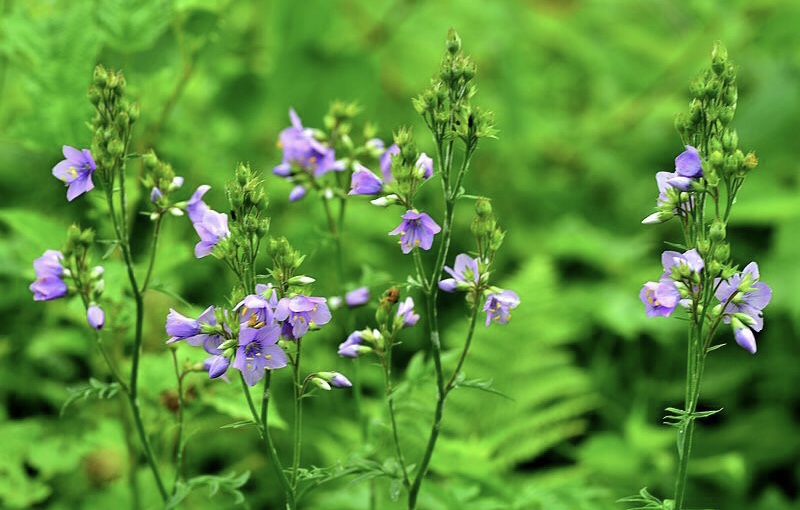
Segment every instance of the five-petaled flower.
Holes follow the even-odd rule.
[[[457,255],[453,269],[445,265],[444,270],[452,276],[452,278],[443,279],[438,284],[440,289],[446,292],[454,292],[458,290],[467,290],[478,285],[479,281],[479,259],[470,257],[465,253]]]
[[[492,322],[496,322],[500,324],[507,324],[511,317],[511,310],[517,307],[520,302],[519,296],[514,292],[510,290],[502,290],[504,291],[490,293],[486,298],[483,309],[487,314],[485,325],[488,327]]]
[[[646,315],[649,317],[662,316],[669,316],[679,304],[681,298],[680,293],[676,287],[674,280],[664,275],[659,282],[646,282],[643,287],[640,293],[640,298],[646,307]]]
[[[345,169],[344,163],[336,160],[334,150],[315,139],[313,130],[303,126],[300,118],[293,108],[289,112],[292,125],[281,132],[279,136],[278,146],[283,150],[283,156],[281,164],[272,169],[275,174],[284,177],[290,177],[292,172],[292,166],[296,165],[312,174],[316,177],[320,177],[330,171],[340,171]]]
[[[441,227],[425,213],[421,213],[415,210],[409,210],[402,216],[403,220],[399,226],[390,232],[389,235],[401,235],[400,241],[402,252],[406,254],[410,253],[413,248],[418,247],[425,250],[429,250],[432,246],[434,235],[441,231]]]
[[[754,354],[756,350],[755,338],[751,330],[758,332],[763,329],[763,320],[762,311],[769,303],[772,293],[771,288],[765,283],[758,281],[760,276],[757,263],[751,262],[742,271],[723,281],[716,279],[715,284],[716,289],[715,296],[725,308],[722,310],[724,322],[733,325],[735,341],[743,348]]]
[[[220,354],[219,345],[225,340],[220,333],[212,331],[217,324],[214,307],[210,306],[196,319],[192,319],[181,314],[171,308],[166,321],[166,332],[172,337],[165,343],[172,343],[182,340],[193,346],[203,346],[206,351],[210,354]]]
[[[326,299],[321,297],[314,297],[299,295],[290,298],[282,298],[277,305],[274,312],[274,318],[278,321],[283,321],[282,335],[289,340],[295,340],[305,335],[309,327],[312,322],[317,325],[323,325],[329,322],[331,318],[331,314],[326,303]]]
[[[401,327],[410,327],[416,324],[420,317],[414,310],[414,303],[413,298],[409,296],[402,302],[398,304],[396,315],[396,320]]]
[[[286,354],[281,347],[277,345],[280,334],[280,328],[277,324],[254,328],[244,325],[240,328],[239,337],[239,342],[233,366],[241,372],[248,386],[255,386],[263,377],[266,369],[277,369],[286,366],[288,361]]]
[[[383,186],[383,181],[371,171],[359,163],[355,163],[355,169],[351,178],[351,189],[348,194],[353,195],[373,195],[379,193]]]
[[[216,245],[224,238],[229,236],[228,219],[226,214],[217,212],[209,209],[203,215],[201,221],[193,223],[195,229],[201,240],[195,245],[195,255],[198,259],[204,257],[211,253]]]
[[[42,256],[34,260],[33,264],[36,275],[36,280],[28,287],[34,294],[34,300],[39,301],[44,301],[56,299],[67,295],[68,287],[62,278],[64,273],[64,269],[62,265],[63,257],[62,253],[56,250],[46,250]]]
[[[96,164],[89,150],[85,149],[79,150],[73,147],[65,145],[63,148],[63,154],[66,159],[56,164],[52,170],[52,175],[61,180],[68,186],[67,199],[71,201],[80,195],[93,189],[92,175],[96,169]]]

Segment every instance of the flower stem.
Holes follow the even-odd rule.
[[[296,510],[295,493],[284,471],[268,427],[268,408],[271,395],[270,389],[271,371],[267,369],[264,379],[264,391],[262,399],[261,419],[260,426],[265,443],[267,453],[273,465],[274,470],[285,493],[287,510]],[[249,402],[252,406],[252,400],[250,396],[249,390],[242,375],[242,383]],[[251,408],[256,418],[255,407]]]
[[[162,225],[163,215],[159,214],[154,227],[148,266],[144,280],[141,287],[140,292],[143,293],[147,290],[153,272],[159,238],[160,230]]]
[[[302,442],[302,407],[303,387],[300,380],[300,367],[302,338],[297,338],[296,343],[297,349],[293,365],[294,387],[294,415],[293,438],[292,486],[292,491],[296,492],[298,480]]]
[[[183,476],[184,450],[184,416],[183,383],[184,374],[180,372],[177,356],[176,349],[170,349],[172,357],[174,369],[177,381],[177,395],[178,405],[176,449],[175,468],[175,476],[173,484],[172,495],[174,496],[177,490],[178,483]]]
[[[385,357],[382,361],[384,370],[385,382],[385,396],[387,401],[392,429],[392,436],[396,452],[398,462],[400,466],[403,477],[403,484],[406,489],[410,491],[411,485],[405,460],[400,442],[397,423],[394,396],[394,390],[391,373],[392,367],[392,353],[394,342],[395,332],[386,341]]]

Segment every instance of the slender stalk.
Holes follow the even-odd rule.
[[[300,381],[300,367],[302,339],[298,338],[296,342],[297,349],[293,364],[294,386],[294,413],[293,436],[293,451],[292,474],[292,493],[296,492],[300,462],[302,442],[302,408],[303,386]]]
[[[411,485],[406,464],[399,437],[394,396],[394,390],[391,373],[392,367],[392,353],[396,330],[386,341],[386,345],[385,358],[382,360],[383,364],[385,380],[385,395],[389,411],[392,430],[392,436],[396,451],[397,459],[400,465],[403,478],[403,484],[408,491],[411,487]]]
[[[170,349],[172,357],[174,370],[176,375],[177,383],[178,414],[177,419],[178,424],[176,442],[175,477],[173,483],[172,496],[176,493],[179,481],[183,476],[184,452],[184,416],[183,383],[184,375],[180,370],[177,357],[176,349]]]
[[[159,238],[160,231],[163,219],[163,215],[159,213],[154,227],[148,266],[143,283],[139,292],[143,293],[147,290],[153,272]]]
[[[261,420],[261,426],[265,443],[266,449],[285,494],[287,510],[296,510],[295,492],[284,471],[268,428],[269,402],[271,395],[270,389],[271,371],[267,369],[264,379],[264,391],[262,399]],[[246,392],[249,396],[249,391],[243,378],[241,378]]]
[[[445,387],[445,393],[448,393],[455,388],[456,380],[460,372],[467,355],[469,351],[474,333],[479,308],[477,304],[473,304],[469,320],[467,336],[461,353],[454,369]]]

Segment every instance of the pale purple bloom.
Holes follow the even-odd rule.
[[[153,187],[150,194],[150,202],[155,203],[162,198],[163,198],[163,194],[159,188],[157,187]]]
[[[464,253],[457,255],[453,269],[445,265],[444,270],[449,273],[452,277],[440,281],[438,285],[440,289],[446,292],[454,292],[457,290],[466,290],[477,285],[479,281],[479,258],[472,258]]]
[[[355,163],[355,169],[351,178],[351,189],[348,194],[353,195],[373,195],[379,193],[381,190],[384,182],[371,171],[359,163]]]
[[[735,274],[725,281],[715,280],[716,291],[715,296],[725,307],[723,311],[723,320],[727,323],[734,323],[734,332],[737,343],[752,353],[756,351],[755,340],[752,334],[740,330],[749,328],[757,332],[761,331],[763,327],[763,316],[762,311],[770,302],[772,293],[771,288],[766,284],[759,281],[760,276],[757,263],[751,261],[741,273]]]
[[[673,312],[680,302],[680,293],[676,287],[674,281],[665,275],[659,282],[646,282],[643,287],[640,293],[640,298],[646,307],[646,313],[647,317],[668,316]]]
[[[433,173],[433,159],[423,152],[420,155],[416,163],[415,167],[422,170],[422,178],[427,179],[431,177]]]
[[[79,150],[70,146],[64,145],[62,150],[63,154],[66,159],[56,164],[52,170],[52,175],[63,181],[68,186],[67,199],[71,201],[78,196],[93,189],[92,175],[96,169],[96,165],[90,152],[88,149]]]
[[[303,127],[301,120],[293,108],[289,112],[292,125],[280,132],[278,144],[283,151],[282,163],[273,169],[274,174],[284,177],[290,177],[292,165],[296,165],[307,171],[312,171],[316,178],[330,171],[340,171],[345,169],[343,162],[336,161],[334,150],[326,146],[314,138],[313,130]]]
[[[311,322],[317,325],[322,325],[328,323],[331,318],[331,314],[327,306],[325,298],[299,295],[291,298],[282,298],[278,303],[274,312],[274,318],[278,321],[283,321],[283,326],[282,333],[284,337],[291,340],[295,340],[305,335]]]
[[[339,345],[338,352],[339,355],[344,357],[355,358],[360,354],[363,347],[363,336],[361,331],[352,332],[345,341]]]
[[[677,175],[682,177],[693,178],[691,179],[702,177],[703,173],[700,156],[697,149],[689,145],[685,145],[686,150],[680,154],[675,159],[675,166]]]
[[[507,324],[511,317],[511,310],[517,307],[520,302],[519,296],[514,292],[510,290],[503,290],[502,292],[489,294],[486,299],[483,309],[487,314],[485,325],[488,327],[493,321],[502,324]]]
[[[204,368],[208,373],[211,379],[222,377],[221,378],[227,381],[228,380],[225,374],[230,364],[230,360],[222,354],[218,354],[205,359],[203,363],[204,364]]]
[[[331,372],[328,381],[333,387],[340,388],[347,388],[352,387],[352,383],[342,374],[337,372]]]
[[[393,179],[391,171],[391,164],[393,156],[394,156],[400,153],[400,148],[395,144],[393,144],[387,148],[380,157],[379,162],[380,170],[384,177],[384,182],[388,183]]]
[[[401,320],[402,327],[410,327],[416,324],[420,317],[419,315],[414,312],[414,300],[409,296],[402,302],[398,304],[398,308],[395,316]]]
[[[422,249],[427,250],[431,248],[433,240],[435,234],[441,231],[441,227],[425,213],[421,213],[415,210],[409,210],[402,216],[403,220],[400,225],[390,232],[389,235],[402,235],[400,240],[402,252],[407,255],[413,248],[418,247]]]
[[[257,284],[255,290],[255,294],[248,295],[240,302],[236,306],[233,310],[240,310],[241,318],[243,322],[252,321],[251,327],[257,324],[269,324],[273,322],[273,312],[278,302],[276,293],[272,288],[272,284]],[[265,297],[268,293],[269,297]]]
[[[220,240],[230,235],[228,227],[228,219],[226,214],[217,212],[212,210],[207,210],[203,216],[201,221],[193,224],[193,225],[201,240],[195,245],[195,255],[198,259],[204,257],[211,253]]]
[[[289,197],[289,201],[292,202],[299,200],[305,196],[308,190],[302,185],[296,185],[290,192]]]
[[[288,359],[282,348],[276,344],[280,335],[280,327],[276,325],[271,325],[258,328],[253,328],[242,326],[239,333],[239,344],[233,366],[241,372],[248,386],[255,386],[263,377],[266,369],[278,369],[287,365]]]
[[[104,326],[105,318],[104,312],[100,307],[95,304],[93,304],[88,307],[87,312],[87,321],[92,328],[99,330]]]
[[[210,354],[222,354],[218,347],[224,340],[220,334],[203,333],[203,326],[216,326],[217,322],[215,314],[215,310],[213,306],[209,306],[197,319],[191,319],[171,309],[167,317],[166,326],[166,332],[172,337],[165,343],[171,343],[182,340],[193,346],[203,346],[206,351]]]
[[[211,188],[207,185],[200,185],[187,202],[187,214],[192,224],[201,222],[206,212],[210,210],[207,204],[202,199],[203,195]]]
[[[369,300],[370,296],[369,289],[366,287],[360,287],[349,292],[345,296],[345,301],[348,307],[352,308],[366,304]]]
[[[39,301],[44,301],[56,299],[65,296],[68,290],[66,283],[62,279],[64,269],[62,265],[63,255],[58,250],[46,250],[42,256],[34,260],[33,264],[36,275],[36,280],[28,287],[34,294],[34,300]]]
[[[704,269],[704,262],[696,249],[691,249],[682,254],[675,251],[666,251],[662,253],[662,265],[666,275],[672,275],[674,268],[680,269],[683,265],[692,273],[698,274]]]

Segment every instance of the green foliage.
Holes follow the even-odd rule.
[[[204,488],[208,488],[208,497],[213,497],[221,492],[229,495],[234,505],[242,505],[245,501],[245,496],[239,489],[244,486],[250,476],[250,472],[245,472],[239,475],[232,473],[227,476],[221,476],[203,475],[194,477],[184,482],[178,482],[174,494],[167,502],[164,508],[170,510],[178,507],[192,492]]]
[[[67,408],[73,403],[79,400],[86,400],[90,398],[95,398],[105,400],[114,398],[120,390],[120,386],[117,382],[106,383],[90,377],[88,384],[82,387],[68,388],[68,392],[69,396],[62,406],[60,413],[63,416]]]

